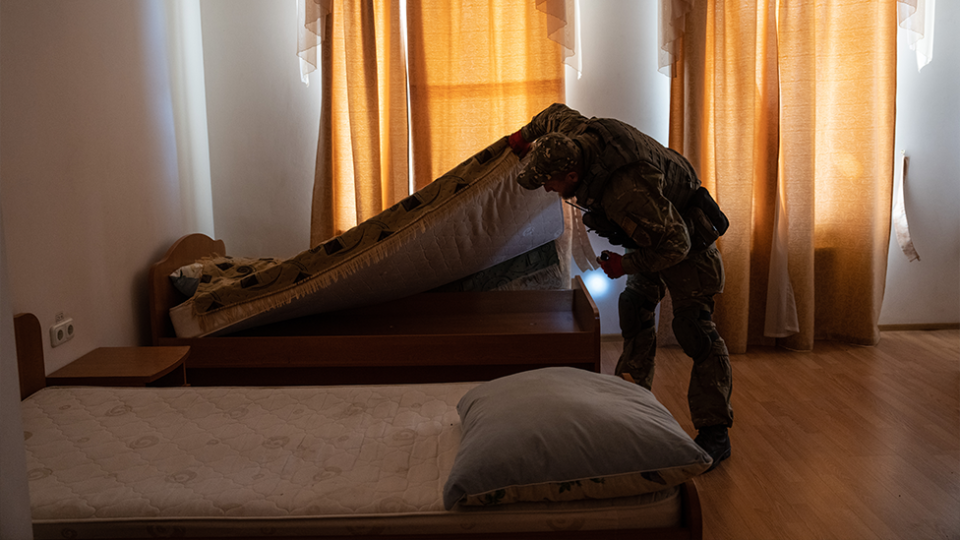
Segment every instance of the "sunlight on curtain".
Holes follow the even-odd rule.
[[[360,0],[335,1],[324,20],[321,61],[323,90],[310,245],[316,245],[383,211],[408,195],[408,150],[407,99],[405,65],[400,36],[400,1],[394,0],[373,3]]]
[[[301,22],[298,50],[306,71],[320,64],[322,91],[321,115],[310,244],[317,244],[382,211],[407,195],[411,186],[418,190],[480,149],[515,130],[548,105],[563,100],[563,51],[575,59],[574,0],[538,0],[538,4],[514,0],[484,0],[460,3],[435,0],[412,2],[407,8],[406,50],[401,34],[400,0],[365,2],[357,0],[300,0]],[[408,133],[412,139],[414,172],[410,183]],[[405,68],[409,71],[410,91],[408,112]],[[405,66],[404,51],[409,51],[410,65]],[[318,42],[321,58],[315,57]]]
[[[731,229],[719,242],[728,274],[725,292],[718,297],[717,322],[731,351],[744,352],[748,343],[772,343],[771,336],[785,336],[789,323],[767,323],[790,309],[792,287],[799,332],[775,342],[793,349],[811,349],[815,339],[829,338],[874,345],[879,337],[877,323],[883,294],[890,223],[896,63],[896,11],[885,4],[867,0],[851,0],[841,4],[810,0],[697,1],[686,16],[672,88],[670,146],[688,156],[731,220]]]
[[[505,0],[479,0],[468,2],[451,2],[444,0],[425,0],[409,4],[408,14],[410,101],[414,152],[414,186],[419,189],[463,160],[498,139],[518,129],[544,108],[564,98],[563,69],[560,45],[544,38],[547,32],[547,18],[528,3]]]
[[[468,2],[451,2],[444,0],[422,0],[408,5],[409,78],[415,190],[421,188],[474,153],[523,126],[537,113],[551,104],[564,101],[563,54],[575,46],[575,32],[565,32],[574,16],[569,0],[551,0],[535,9],[529,2],[512,0],[475,0]],[[573,215],[569,208],[564,208],[565,232],[558,242],[562,275],[569,276],[574,226]]]

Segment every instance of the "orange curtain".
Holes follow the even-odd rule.
[[[411,1],[407,8],[409,67],[405,63],[399,16],[399,0],[307,0],[301,7],[306,22],[298,40],[306,73],[317,64],[321,65],[322,103],[311,229],[311,245],[316,245],[383,211],[409,194],[410,179],[407,118],[412,118],[413,187],[418,190],[480,149],[520,127],[546,106],[563,100],[563,60],[573,54],[571,0],[539,0],[535,5],[527,0]],[[408,69],[410,91],[408,112],[406,86]],[[320,60],[316,61],[314,49],[319,40]]]
[[[451,2],[447,0],[419,0],[408,4],[409,78],[414,164],[414,187],[419,189],[481,149],[525,124],[537,113],[551,104],[564,100],[563,69],[563,49],[548,38],[548,16],[534,7],[531,2],[514,0],[476,0]]]
[[[890,222],[893,164],[897,5],[871,0],[713,0],[690,3],[683,35],[675,44],[679,57],[671,90],[670,146],[688,157],[729,217],[732,226],[719,243],[724,259],[727,279],[724,293],[717,298],[716,321],[731,352],[744,352],[749,344],[775,344],[808,351],[816,339],[835,339],[862,344],[875,344],[879,339],[878,321],[885,281]]]
[[[400,30],[400,0],[337,0],[329,3],[319,22],[322,26],[321,62],[322,96],[320,128],[311,229],[311,245],[316,245],[383,211],[408,195],[408,141],[406,77]]]

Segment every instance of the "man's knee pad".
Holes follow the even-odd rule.
[[[623,338],[629,338],[634,336],[641,331],[651,328],[655,326],[655,314],[656,304],[647,300],[639,293],[631,288],[627,288],[621,293],[618,304],[619,312],[619,320]]]
[[[709,325],[703,322],[712,320],[709,312],[692,309],[675,313],[672,323],[672,328],[675,336],[684,353],[694,359],[694,361],[699,361],[709,355],[713,343],[719,336],[715,330],[709,329]]]

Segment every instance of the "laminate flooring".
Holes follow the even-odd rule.
[[[796,352],[770,347],[752,347],[748,353],[732,355],[734,426],[731,430],[732,456],[712,471],[696,479],[701,498],[705,540],[882,539],[960,539],[960,330],[883,331],[880,343],[872,348],[833,342],[817,342],[812,352]],[[685,399],[692,362],[676,345],[659,349],[653,392],[691,436],[695,435]],[[602,343],[602,372],[612,373],[622,348],[622,340],[605,337]]]

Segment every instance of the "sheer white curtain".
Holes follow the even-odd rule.
[[[564,64],[568,65],[574,69],[578,74],[582,73],[582,56],[578,22],[579,12],[579,0],[536,0],[536,8],[547,15],[548,30],[548,38],[559,44],[563,47]]]
[[[935,9],[935,0],[899,0],[898,5],[898,25],[906,34],[906,38],[910,48],[916,52],[917,65],[918,71],[931,62],[933,57]],[[905,171],[909,160],[902,150],[896,157],[894,172],[895,176],[894,197],[892,216],[896,238],[902,251],[910,261],[921,260],[911,238],[905,207],[904,192]]]
[[[935,8],[935,0],[898,0],[898,16],[899,26],[907,32],[907,37],[910,48],[916,52],[917,58],[918,71],[932,61],[933,55]]]
[[[562,46],[564,50],[564,63],[572,67],[578,74],[582,72],[582,59],[579,29],[577,22],[579,10],[579,0],[535,0],[537,9],[546,14],[548,18],[548,37]],[[303,82],[308,84],[308,75],[319,67],[317,48],[323,40],[324,19],[332,10],[332,0],[297,0],[298,18],[298,55],[300,59],[300,71]],[[688,2],[693,0],[682,0]]]
[[[0,408],[0,424],[3,432],[10,434],[22,433],[19,380],[17,366],[13,309],[9,284],[2,211],[0,211]],[[31,538],[32,526],[30,518],[30,502],[25,451],[22,437],[9,435],[0,440],[0,468],[3,472],[3,481],[0,485],[0,538]]]
[[[199,232],[215,238],[211,173],[207,117],[200,6],[199,0],[180,0],[164,3],[167,29],[167,54],[169,66],[172,102],[175,119],[179,180],[183,212],[184,230]]]
[[[674,67],[679,57],[680,39],[683,35],[686,17],[694,0],[660,0],[658,12],[659,17],[658,32],[659,39],[658,60],[659,71],[670,77],[674,76]]]
[[[298,24],[297,52],[300,59],[300,73],[302,82],[308,84],[308,74],[319,68],[318,49],[324,38],[323,32],[325,17],[331,13],[332,7],[332,0],[297,0]]]

